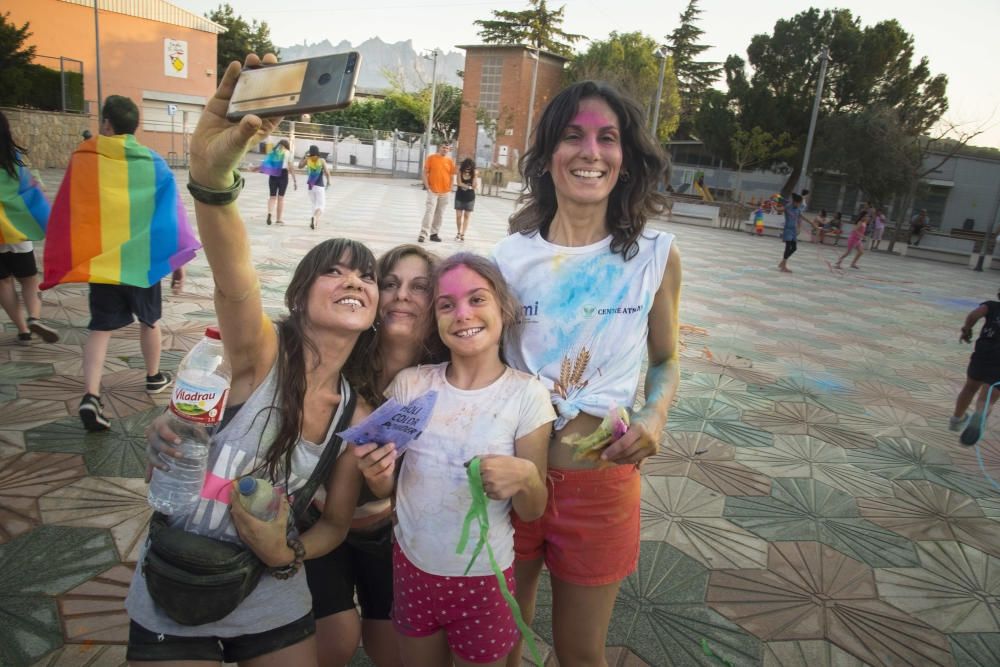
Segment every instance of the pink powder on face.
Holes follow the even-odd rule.
[[[591,110],[585,110],[580,112],[571,120],[570,124],[585,129],[594,128],[598,129],[613,126],[617,127],[617,121],[613,115],[609,118],[606,114]]]

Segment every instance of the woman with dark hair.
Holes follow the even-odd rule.
[[[474,161],[470,158],[465,158],[461,163],[456,174],[456,190],[454,206],[456,214],[456,240],[463,241],[471,218],[471,214],[474,209],[476,194],[476,187],[478,176]]]
[[[358,376],[366,364],[378,303],[374,256],[362,243],[333,238],[317,245],[300,261],[286,290],[285,303],[290,314],[273,324],[263,312],[259,281],[251,263],[248,238],[236,201],[243,181],[236,169],[248,147],[273,130],[279,120],[245,116],[238,124],[226,120],[226,109],[242,67],[232,62],[201,117],[191,141],[190,183],[200,235],[215,283],[215,307],[232,377],[226,421],[213,437],[204,489],[195,512],[168,517],[169,526],[202,536],[244,543],[268,568],[250,593],[227,615],[208,623],[188,625],[177,622],[154,600],[141,567],[136,570],[125,604],[131,620],[127,658],[133,666],[168,661],[176,665],[234,662],[262,667],[317,665],[312,600],[302,562],[326,554],[346,536],[362,485],[355,455],[339,456],[327,480],[320,519],[299,536],[289,530],[288,501],[283,498],[277,516],[269,522],[257,519],[231,499],[233,482],[244,475],[265,476],[290,495],[299,492],[306,484],[342,419],[356,423],[370,411],[362,400],[350,415],[353,389],[347,378]],[[260,60],[251,54],[245,62],[248,67],[259,66]],[[171,442],[178,443],[172,433],[160,432]],[[277,62],[271,54],[263,62]]]
[[[261,172],[268,175],[269,195],[266,224],[272,225],[272,215],[276,224],[283,225],[284,198],[289,180],[291,178],[294,190],[297,190],[297,182],[291,161],[292,157],[290,145],[288,139],[280,139],[257,169]]]
[[[398,643],[390,616],[393,601],[392,558],[392,505],[389,498],[377,498],[364,487],[346,541],[324,557],[306,562],[316,624],[319,667],[342,667],[349,663],[362,639],[364,650],[377,667],[392,667],[402,664]],[[431,275],[438,261],[437,257],[415,244],[404,244],[390,250],[379,258],[376,269],[380,292],[376,334],[362,375],[355,384],[358,394],[374,406],[385,401],[384,392],[400,370],[417,365],[438,363],[446,359],[445,351],[435,328],[432,305],[433,288]],[[396,458],[393,448],[364,445],[355,448],[356,455],[365,456],[376,471],[392,467]],[[356,598],[360,607],[360,619],[355,603]]]
[[[521,338],[505,342],[510,365],[538,376],[550,391],[558,416],[549,450],[549,500],[543,517],[530,523],[515,519],[517,597],[527,621],[534,615],[536,591],[543,563],[551,576],[554,649],[561,665],[603,665],[607,629],[621,581],[637,568],[639,550],[640,462],[656,453],[678,383],[678,309],[681,278],[680,256],[671,234],[644,228],[648,217],[662,211],[665,201],[657,189],[670,165],[648,129],[638,106],[607,83],[587,81],[569,86],[551,101],[540,118],[534,142],[519,164],[526,189],[510,222],[511,235],[496,245],[495,259],[523,306]],[[627,430],[603,434],[602,418],[634,406],[645,348],[648,359],[642,407],[632,414]],[[569,445],[582,439],[598,443],[589,457],[582,457]],[[519,666],[519,651],[513,652],[506,664]]]
[[[40,321],[41,301],[38,287],[40,282],[32,241],[42,239],[50,208],[37,182],[31,175],[23,159],[27,151],[14,140],[7,117],[0,111],[0,305],[17,329],[17,344],[30,345],[33,333],[50,343],[59,341],[58,332]],[[21,287],[21,298],[27,311],[27,319],[21,309],[15,284],[15,278]]]

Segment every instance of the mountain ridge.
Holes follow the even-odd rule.
[[[387,90],[391,88],[386,72],[401,78],[407,91],[416,91],[431,83],[433,65],[431,59],[415,50],[411,40],[388,43],[375,36],[354,46],[346,39],[333,44],[328,38],[316,43],[303,43],[280,48],[281,60],[295,60],[354,50],[362,55],[362,63],[357,85],[361,88],[372,90]],[[438,48],[437,79],[439,83],[446,83],[461,87],[463,82],[457,71],[464,69],[465,54],[454,51],[446,52]]]

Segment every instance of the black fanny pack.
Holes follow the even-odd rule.
[[[232,613],[255,588],[267,567],[252,550],[241,544],[206,537],[168,525],[168,517],[155,512],[151,520],[146,553],[142,565],[142,571],[150,597],[167,616],[181,625],[196,626],[217,621]],[[319,486],[327,479],[343,443],[336,433],[349,427],[356,400],[352,391],[320,459],[306,484],[296,495],[292,510],[292,517],[304,517]]]

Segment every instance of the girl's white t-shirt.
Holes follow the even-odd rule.
[[[471,496],[465,463],[477,456],[486,454],[515,455],[514,441],[555,420],[555,414],[546,388],[531,375],[508,368],[500,378],[483,389],[461,390],[448,383],[445,374],[448,363],[408,368],[400,372],[386,391],[386,395],[406,404],[430,391],[437,391],[437,397],[431,418],[421,436],[410,443],[403,459],[397,486],[396,504],[398,521],[395,531],[396,539],[407,558],[423,571],[440,576],[463,576],[479,537],[478,523],[472,522],[467,550],[462,554],[456,553],[465,517],[471,506]],[[487,499],[489,522],[489,543],[501,568],[510,567],[514,560],[513,529],[509,516],[512,502]],[[467,576],[484,576],[492,573],[487,553],[484,548]]]

